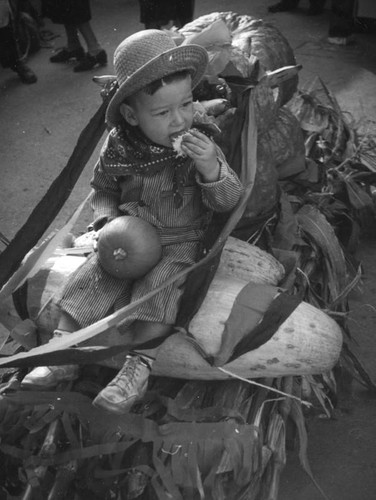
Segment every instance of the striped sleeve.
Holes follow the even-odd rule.
[[[93,210],[94,221],[93,224],[94,229],[98,229],[102,224],[101,223],[108,221],[122,214],[120,213],[118,208],[120,201],[121,191],[116,179],[103,171],[101,158],[100,158],[94,168],[94,173],[90,184],[93,190],[93,193],[91,199],[91,206]]]
[[[221,150],[217,147],[218,155],[218,159],[220,166],[220,173],[219,178],[216,182],[204,183],[198,173],[197,175],[197,182],[201,189],[204,204],[210,209],[216,212],[226,212],[232,210],[238,202],[244,190],[244,187],[236,174],[229,166]]]

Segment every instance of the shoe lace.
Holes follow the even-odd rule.
[[[147,361],[142,358],[138,356],[130,356],[127,360],[122,368],[114,379],[110,384],[116,386],[124,393],[126,393],[128,388],[132,388],[137,377],[138,373],[142,367],[147,367],[150,371],[150,366]]]

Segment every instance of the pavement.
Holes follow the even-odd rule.
[[[31,56],[28,63],[38,76],[38,82],[33,85],[22,84],[13,72],[0,68],[0,231],[10,240],[26,220],[33,208],[66,163],[81,131],[101,104],[98,87],[92,82],[92,75],[113,74],[112,64],[91,72],[77,74],[72,72],[72,65],[51,64],[48,60],[54,48],[64,45],[65,37],[61,26],[55,25],[46,20],[45,28],[56,36],[38,52]],[[306,16],[307,0],[301,1],[299,8],[293,12],[273,14],[267,13],[267,7],[277,0],[196,0],[195,17],[215,11],[231,11],[264,19],[278,27],[293,48],[297,62],[303,66],[299,86],[306,89],[317,78],[321,78],[334,94],[343,110],[358,124],[368,122],[372,128],[376,123],[376,35],[355,35],[356,43],[350,46],[332,46],[327,40],[329,17],[328,9],[320,16]],[[375,421],[376,399],[355,382],[352,391],[341,400],[335,419],[316,418],[309,422],[309,444],[308,453],[313,474],[330,500],[373,500],[376,496],[376,425]],[[376,290],[374,285],[376,278],[374,259],[376,243],[372,240],[361,245],[359,255],[365,266],[365,280],[362,295],[354,298],[355,312],[353,321],[359,346],[359,352],[369,373],[376,381],[376,342],[373,337],[375,318]],[[99,40],[112,60],[113,49],[128,35],[143,28],[139,20],[139,8],[137,0],[92,0],[93,18],[92,24]],[[322,496],[299,464],[298,449],[289,451],[288,462],[281,479],[279,500],[321,500]],[[86,196],[93,165],[99,151],[99,144],[68,201],[49,230],[61,227],[71,213]],[[83,213],[82,230],[90,220],[90,211]]]

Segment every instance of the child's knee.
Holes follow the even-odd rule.
[[[140,320],[135,320],[130,327],[130,332],[133,337],[135,342],[139,342],[140,339],[144,340],[149,340],[161,337],[164,337],[170,333],[173,327],[173,325],[157,322],[144,321]]]

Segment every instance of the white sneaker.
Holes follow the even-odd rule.
[[[142,398],[147,390],[148,380],[151,369],[151,362],[138,355],[128,356],[124,365],[117,375],[97,396],[93,401],[94,406],[119,414],[123,414],[129,412],[134,402]]]
[[[61,365],[59,366],[43,366],[35,368],[25,376],[21,383],[21,388],[41,388],[46,389],[55,387],[58,383],[68,381],[75,380],[79,375],[79,367],[76,365]]]

